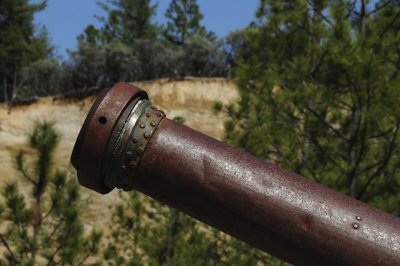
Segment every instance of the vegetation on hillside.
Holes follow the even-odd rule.
[[[37,4],[32,4],[25,0],[6,0],[0,2],[0,83],[2,89],[0,95],[0,101],[9,101],[18,97],[20,92],[29,82],[27,80],[32,72],[42,71],[44,66],[54,63],[52,57],[52,48],[49,43],[47,34],[45,29],[36,29],[33,22],[34,14],[44,9],[46,5],[45,0]],[[41,92],[46,88],[41,88],[37,93]],[[36,62],[35,66],[31,65]]]
[[[27,182],[32,191],[31,195],[20,192],[20,181],[15,178],[10,178],[11,182],[5,185],[2,189],[3,204],[0,205],[0,223],[2,227],[0,231],[0,243],[4,248],[4,252],[0,258],[0,265],[59,265],[81,265],[98,252],[99,242],[101,235],[95,231],[85,232],[82,219],[83,203],[80,197],[78,184],[66,171],[55,168],[53,160],[55,150],[60,138],[53,124],[44,122],[35,125],[28,142],[30,151],[19,151],[15,157],[15,166],[19,173],[22,180]],[[26,156],[33,151],[35,156]]]
[[[228,40],[219,39],[200,24],[203,17],[196,0],[172,0],[165,14],[167,21],[166,26],[152,22],[158,5],[149,0],[103,0],[98,3],[106,13],[104,17],[96,16],[102,25],[98,28],[89,24],[77,38],[78,45],[77,49],[68,51],[69,57],[63,62],[55,56],[45,28],[35,28],[33,19],[35,14],[45,8],[47,0],[34,5],[29,0],[7,1],[0,2],[0,72],[1,86],[0,101],[12,103],[38,96],[61,94],[76,92],[86,92],[92,87],[102,88],[110,86],[119,81],[130,81],[147,80],[165,77],[182,77],[187,76],[210,77],[224,77],[231,73],[231,53],[225,48],[231,46]]]
[[[33,15],[44,8],[46,3],[32,4],[26,0],[0,1],[0,57],[1,101],[12,101],[19,98],[108,86],[118,81],[130,81],[164,77],[233,75],[240,90],[240,102],[230,105],[215,104],[216,111],[226,111],[231,118],[226,124],[226,141],[251,153],[400,217],[399,132],[400,128],[399,95],[400,78],[400,2],[396,0],[261,0],[254,23],[247,28],[233,32],[224,40],[220,40],[200,23],[203,17],[196,0],[172,0],[166,13],[167,25],[158,25],[152,21],[158,5],[149,0],[105,0],[100,3],[106,14],[99,29],[90,24],[78,38],[78,48],[70,52],[68,62],[60,63],[55,59],[45,31],[39,31],[33,27]],[[61,264],[78,265],[99,251],[100,263],[112,265],[279,265],[283,263],[184,215],[135,192],[124,193],[121,204],[113,208],[113,226],[102,240],[99,234],[85,231],[77,184],[65,172],[52,168],[52,156],[59,137],[51,124],[38,124],[30,138],[30,147],[37,152],[31,169],[23,151],[16,156],[16,167],[34,190],[31,196],[22,195],[15,184],[8,184],[3,190],[4,203],[0,209],[1,231],[0,242],[5,251],[4,263],[34,265],[46,260],[50,265]]]
[[[252,32],[250,48],[241,51],[235,78],[240,89],[241,98],[238,108],[227,107],[232,119],[226,124],[227,134],[226,141],[293,171],[400,217],[400,176],[399,172],[400,86],[400,5],[399,1],[331,1],[285,1],[263,0],[258,10],[256,30]]]

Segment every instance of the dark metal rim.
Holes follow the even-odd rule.
[[[104,155],[110,139],[112,139],[114,130],[118,125],[121,117],[128,106],[137,98],[148,99],[146,92],[132,85],[125,83],[118,83],[111,89],[104,90],[97,98],[88,115],[79,134],[72,153],[71,160],[72,164],[77,170],[79,183],[84,186],[104,194],[112,190],[104,185],[104,177],[101,172],[101,167],[104,160]]]

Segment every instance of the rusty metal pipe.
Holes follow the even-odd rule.
[[[292,263],[302,265],[400,265],[400,219],[290,172],[268,163],[251,155],[166,118],[163,112],[151,105],[145,92],[131,85],[121,83],[100,95],[86,119],[75,146],[71,160],[78,172],[80,184],[104,194],[117,187],[127,190],[135,189],[184,212],[261,250]]]

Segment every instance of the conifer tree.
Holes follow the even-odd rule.
[[[94,43],[96,38],[104,43],[109,43],[113,41],[118,40],[129,47],[132,47],[137,40],[142,39],[146,39],[153,40],[157,37],[158,29],[157,25],[152,22],[152,18],[154,17],[158,4],[152,4],[150,0],[106,0],[98,3],[107,14],[107,17],[97,17],[103,24],[102,28],[98,30],[92,25],[89,25],[86,29],[83,35],[81,35],[81,39],[87,39],[90,43]]]
[[[31,196],[25,195],[21,192],[19,182],[15,182],[5,185],[2,194],[5,204],[0,206],[0,219],[2,226],[0,233],[0,244],[5,250],[3,259],[0,255],[0,264],[8,263],[10,265],[81,265],[97,252],[100,234],[94,232],[87,234],[84,230],[81,218],[81,200],[77,183],[69,180],[67,172],[54,168],[53,163],[55,150],[60,138],[52,123],[36,123],[33,133],[29,136],[29,146],[35,153],[35,158],[27,158],[26,152],[20,151],[16,157],[16,167],[22,177],[32,188]]]
[[[232,118],[226,125],[227,141],[250,152],[351,196],[400,216],[400,205],[399,140],[400,118],[398,89],[400,85],[399,67],[400,57],[398,46],[400,22],[400,6],[398,1],[348,1],[344,0],[330,1],[303,0],[293,1],[261,0],[257,16],[257,29],[252,38],[252,52],[241,55],[236,73],[236,79],[241,95],[238,109],[229,105],[227,109]]]
[[[0,87],[2,87],[2,92],[0,95],[0,101],[8,101],[15,96],[17,86],[21,79],[20,75],[23,68],[29,66],[29,64],[41,59],[46,59],[53,49],[49,44],[46,34],[37,34],[34,23],[34,15],[45,8],[47,1],[42,1],[34,4],[27,0],[2,0],[0,3],[0,83]]]
[[[196,0],[172,0],[165,14],[168,22],[167,23],[164,33],[165,38],[170,42],[174,44],[179,46],[183,45],[190,40],[197,36],[206,37],[210,39],[214,39],[214,35],[210,32],[207,32],[203,25],[202,27],[200,23],[203,17]]]

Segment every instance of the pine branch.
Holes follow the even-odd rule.
[[[309,167],[306,163],[306,169],[311,173],[314,180],[319,183],[322,183],[321,180],[320,180],[312,167]]]
[[[347,175],[351,178],[350,182],[351,186],[350,185],[351,195],[354,196],[355,192],[355,187],[357,179],[357,171],[363,157],[366,145],[367,125],[365,124],[361,132],[361,135],[360,140],[361,146],[359,151],[355,162],[352,161],[352,163],[354,163],[351,171],[349,175]],[[357,153],[357,151],[353,151],[356,153]]]
[[[328,53],[328,50],[324,50],[324,51],[321,56],[320,59],[317,64],[311,72],[310,76],[311,76],[314,81],[314,79],[315,75],[319,69],[322,64],[325,57]]]
[[[374,10],[373,10],[368,13],[368,16],[372,15],[378,12],[382,9],[386,7],[386,6],[392,2],[392,0],[387,0],[389,1],[386,1],[382,3],[377,3]]]
[[[94,240],[93,242],[89,249],[87,253],[83,258],[77,265],[79,266],[83,265],[90,256],[93,255],[96,249],[96,244]]]
[[[66,242],[67,236],[69,233],[69,231],[65,231],[67,232],[64,232],[61,243],[58,246],[50,257],[49,262],[48,260],[47,266],[53,265],[52,264],[54,261],[54,259],[57,253],[64,247],[64,243]]]
[[[339,137],[348,144],[349,141],[346,137],[341,134],[339,130],[336,129],[323,118],[314,110],[308,105],[306,104],[305,106],[308,111],[312,114],[321,122]]]
[[[64,219],[60,219],[59,223],[55,226],[53,230],[50,234],[46,239],[47,240],[43,242],[41,246],[45,246],[44,245],[49,243],[50,241],[54,236],[61,226],[64,221]]]
[[[84,257],[77,265],[80,266],[84,264],[87,259],[91,256],[92,252],[93,251],[88,251],[88,252]]]
[[[326,158],[343,171],[343,169],[337,161],[331,156],[329,154],[326,150],[322,147],[321,146],[316,138],[310,137],[309,140],[315,145],[325,158]]]
[[[51,206],[47,213],[43,216],[42,221],[43,221],[50,215],[53,210],[55,206],[55,205],[54,201],[53,201]]]
[[[391,128],[378,134],[370,136],[369,138],[368,136],[368,140],[374,139],[376,138],[380,138],[392,132],[393,132],[394,128],[395,127],[391,127]]]
[[[35,186],[37,186],[37,182],[30,177],[25,168],[23,160],[24,156],[21,150],[18,155],[16,157],[17,170],[21,172],[24,178],[25,178]]]
[[[20,263],[17,259],[10,247],[8,243],[4,237],[3,234],[0,234],[0,240],[3,244],[7,250],[9,254],[10,255],[12,260],[18,265],[20,265]]]
[[[317,11],[317,9],[316,9],[314,4],[313,1],[309,0],[307,0],[308,5],[310,5],[317,13],[322,19],[332,27],[334,27],[334,25],[327,16],[324,15],[323,12]]]
[[[365,172],[367,172],[374,168],[375,168],[383,163],[383,160],[376,162],[368,166],[367,166],[363,169],[358,172],[357,175],[360,175],[364,173]]]
[[[382,32],[380,33],[379,38],[380,39],[384,38],[383,37],[386,33],[393,25],[400,16],[400,10],[392,19]]]
[[[389,150],[386,155],[380,166],[378,168],[368,179],[366,183],[363,187],[360,192],[357,196],[356,198],[359,199],[361,199],[367,188],[370,184],[376,177],[380,175],[380,174],[384,169],[390,160],[392,154],[396,143],[397,134],[398,134],[400,128],[400,124],[399,123],[396,127],[396,128],[391,141],[390,144]]]
[[[50,265],[56,264],[54,260],[55,257],[57,253],[61,250],[62,246],[60,245],[59,245],[50,257],[50,258],[47,264],[45,265],[48,266],[52,266]]]

